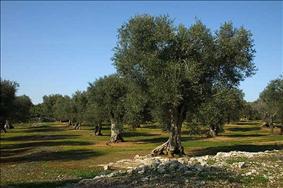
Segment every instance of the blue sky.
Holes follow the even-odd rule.
[[[176,24],[182,23],[189,26],[198,18],[214,31],[225,21],[232,21],[236,27],[243,26],[250,30],[254,35],[256,54],[255,63],[258,69],[257,74],[241,83],[241,88],[245,93],[245,100],[254,101],[270,80],[277,78],[283,71],[282,40],[282,13],[283,7],[282,2],[257,2],[253,1],[249,2],[238,1],[232,2],[194,2],[171,2],[167,1],[149,2],[144,1],[136,2],[102,2],[88,1],[37,2],[31,1],[15,2],[1,1],[1,78],[17,81],[20,85],[18,95],[27,94],[36,103],[42,102],[42,95],[57,93],[71,95],[77,90],[85,90],[89,83],[101,76],[113,73],[115,69],[112,65],[111,59],[117,39],[117,29],[132,16],[147,13],[153,15],[167,14],[174,18]]]

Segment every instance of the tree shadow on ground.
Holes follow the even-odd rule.
[[[259,122],[238,122],[235,124],[240,125],[261,125],[261,123]]]
[[[103,153],[99,151],[87,150],[69,150],[65,151],[44,151],[31,153],[27,155],[22,156],[18,156],[6,158],[1,158],[1,162],[0,163],[19,162],[29,162],[48,161],[71,161],[82,160],[90,158],[95,156],[99,156],[103,155]]]
[[[150,138],[140,139],[134,140],[134,142],[143,143],[159,143],[161,144],[167,141],[168,140],[168,136],[164,137],[158,137]],[[183,136],[181,139],[182,142],[197,140],[203,139],[205,138],[198,137],[198,138],[186,136]]]
[[[227,128],[227,130],[232,131],[239,131],[243,132],[252,131],[256,131],[262,129],[259,127],[236,127],[232,128]]]
[[[6,186],[8,188],[8,187],[19,188],[55,188],[63,186],[70,183],[74,183],[79,181],[79,179],[68,179],[70,180],[54,181],[47,181],[35,182],[31,182],[23,183],[13,184],[13,183]],[[5,188],[5,186],[2,187]]]
[[[248,144],[244,145],[239,145],[227,146],[209,147],[207,148],[194,150],[188,153],[189,156],[197,156],[210,155],[214,155],[218,153],[219,152],[226,152],[235,151],[254,152],[262,152],[268,150],[282,150],[283,148],[283,144],[279,144],[261,145],[257,145]]]
[[[51,140],[68,139],[77,137],[80,135],[64,135],[60,134],[62,135],[34,135],[22,136],[6,137],[0,138],[1,141],[26,141],[43,140]]]
[[[226,137],[237,137],[235,138],[240,137],[238,138],[243,137],[256,137],[269,136],[266,134],[235,134],[231,135],[233,134],[229,135],[228,134],[226,135],[221,135],[220,138],[221,136]]]
[[[139,132],[132,131],[128,132],[124,132],[123,135],[122,133],[123,137],[139,137],[154,136],[159,136],[162,134],[157,134],[151,133]]]
[[[27,152],[31,150],[31,148],[21,148],[17,149],[14,149],[5,151],[1,150],[0,151],[0,157],[8,157],[16,155],[19,155]]]
[[[23,143],[13,144],[1,145],[1,153],[2,151],[2,150],[13,149],[30,148],[42,147],[51,146],[60,146],[67,145],[71,146],[78,145],[92,145],[95,143],[84,141],[40,141],[38,142],[31,142]]]
[[[20,132],[28,133],[41,132],[52,132],[65,131],[65,129],[61,127],[52,127],[48,126],[46,127],[32,127],[29,129],[24,130],[20,130]]]

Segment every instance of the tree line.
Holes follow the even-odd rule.
[[[255,74],[256,68],[253,62],[255,51],[251,32],[243,27],[235,28],[231,22],[227,22],[221,25],[214,33],[199,20],[187,27],[181,24],[176,26],[170,16],[158,16],[142,15],[133,17],[119,28],[117,45],[114,49],[113,63],[116,68],[117,73],[100,78],[89,85],[85,92],[78,91],[70,97],[57,94],[43,97],[43,103],[32,106],[30,113],[32,117],[49,118],[64,121],[70,120],[70,124],[80,124],[84,122],[89,122],[95,125],[97,134],[101,135],[101,127],[103,122],[111,123],[111,135],[110,142],[116,142],[123,141],[123,125],[127,124],[135,128],[146,122],[159,122],[164,130],[169,132],[169,140],[152,151],[152,155],[158,155],[162,154],[171,155],[177,154],[182,155],[184,151],[181,141],[181,132],[184,122],[188,122],[192,128],[200,126],[207,126],[209,130],[208,135],[214,136],[223,131],[223,125],[242,118],[251,119],[263,119],[273,128],[274,121],[282,121],[283,91],[282,76],[270,82],[257,101],[252,103],[244,101],[244,94],[238,87],[241,81]]]

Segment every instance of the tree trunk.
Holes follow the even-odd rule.
[[[101,129],[102,131],[102,125],[99,123],[95,128],[95,135],[98,136],[102,136]]]
[[[215,137],[216,135],[216,133],[214,127],[209,127],[208,137]]]
[[[5,124],[5,128],[8,129],[13,129],[14,127],[13,128],[12,123],[8,120],[6,120]]]
[[[124,141],[121,135],[121,133],[118,127],[117,128],[117,124],[115,120],[113,119],[115,118],[110,118],[111,124],[111,135],[110,142],[113,143],[122,142]]]
[[[283,135],[283,125],[281,125],[280,130],[280,135]]]
[[[273,114],[270,119],[270,124],[271,134],[274,134],[274,124],[273,126],[274,119],[273,121],[274,117]]]
[[[163,155],[169,155],[167,156],[172,157],[176,154],[180,156],[184,155],[184,149],[181,143],[181,129],[184,118],[184,109],[180,108],[182,109],[179,111],[176,110],[175,112],[170,111],[171,127],[170,125],[169,134],[169,139],[163,144],[154,149],[151,153],[152,156]]]
[[[4,124],[1,124],[0,127],[0,133],[1,131],[2,130],[6,133],[7,132]]]

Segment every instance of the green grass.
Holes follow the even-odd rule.
[[[108,127],[102,130],[103,136],[95,136],[91,126],[82,126],[82,130],[74,130],[59,123],[41,123],[36,127],[31,124],[21,124],[15,125],[15,129],[9,130],[7,134],[1,133],[1,144],[0,148],[1,154],[1,186],[13,185],[19,187],[56,187],[68,183],[78,181],[82,178],[91,178],[98,174],[102,173],[102,168],[96,165],[126,158],[131,158],[137,154],[142,155],[147,154],[158,145],[167,140],[168,136],[166,132],[162,132],[159,128],[145,127],[136,129],[135,131],[126,129],[125,138],[126,142],[122,143],[108,145],[104,144],[109,140],[110,132]],[[260,122],[250,122],[242,123],[225,126],[225,132],[216,138],[207,138],[199,136],[189,136],[185,128],[182,138],[186,153],[192,156],[208,154],[214,154],[220,151],[230,151],[234,150],[249,151],[262,151],[274,149],[283,149],[283,136],[277,135],[270,135],[269,129],[260,129]],[[275,130],[275,134],[278,134],[279,130]]]

